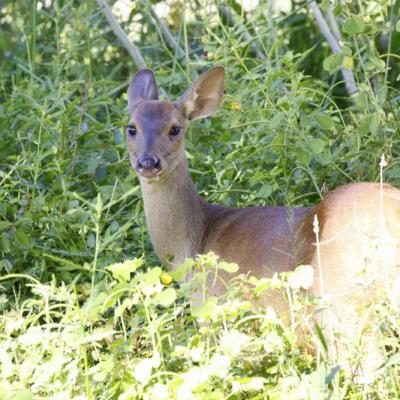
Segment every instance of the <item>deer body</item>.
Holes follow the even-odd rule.
[[[292,237],[309,209],[305,208],[289,209],[285,207],[259,207],[238,209],[217,206],[206,203],[197,193],[188,171],[187,161],[183,160],[164,181],[151,183],[141,182],[142,193],[148,230],[156,253],[161,260],[174,266],[181,264],[186,258],[213,251],[226,261],[238,263],[245,272],[250,271],[259,276],[271,276],[275,272],[286,271],[296,266],[301,259],[301,254],[295,257],[295,241]]]
[[[310,290],[314,295],[332,299],[332,305],[326,313],[331,324],[350,335],[360,334],[364,327],[356,309],[372,302],[376,293],[384,290],[387,296],[398,297],[393,284],[399,275],[400,255],[400,191],[390,186],[371,183],[348,184],[328,193],[322,202],[313,208],[260,207],[238,209],[222,207],[206,203],[197,193],[190,176],[184,150],[184,135],[189,121],[211,115],[222,99],[224,68],[216,67],[205,73],[177,102],[159,101],[153,72],[146,70],[138,71],[128,88],[128,103],[130,115],[127,144],[132,165],[138,173],[142,190],[146,219],[152,243],[159,258],[174,267],[189,257],[212,250],[224,260],[239,263],[241,273],[270,277],[277,272],[290,271],[300,264],[310,264],[314,269],[314,283]],[[272,304],[281,314],[288,314],[288,306],[282,296],[273,293],[265,298],[265,304]],[[317,246],[312,224],[316,215],[319,225]],[[217,283],[209,293],[220,294],[225,288]]]

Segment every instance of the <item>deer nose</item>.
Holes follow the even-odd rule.
[[[147,155],[143,155],[138,159],[137,164],[139,169],[148,170],[154,170],[152,169],[160,170],[160,159],[154,156]]]

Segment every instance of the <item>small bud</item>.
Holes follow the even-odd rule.
[[[349,69],[353,68],[354,64],[353,62],[353,58],[348,56],[344,56],[342,64],[344,68]]]
[[[379,166],[382,168],[386,167],[388,164],[387,160],[386,159],[384,154],[382,154],[380,161]]]
[[[160,280],[163,285],[170,285],[173,281],[173,279],[171,275],[166,272],[162,272],[160,276]]]
[[[230,105],[230,108],[235,111],[240,111],[241,109],[241,103],[237,101],[232,101]]]
[[[318,216],[316,215],[314,215],[313,226],[313,232],[316,234],[320,233],[319,232],[319,227]]]

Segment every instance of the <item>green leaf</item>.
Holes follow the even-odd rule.
[[[161,292],[156,295],[153,300],[154,303],[160,305],[164,307],[167,307],[174,303],[177,297],[176,290],[173,288],[167,288]]]
[[[200,318],[206,320],[210,319],[213,314],[215,313],[217,306],[217,300],[219,300],[215,297],[210,297],[208,298],[207,298],[206,302],[199,306],[193,306],[192,309],[192,316],[195,318]]]
[[[371,135],[376,135],[378,131],[379,125],[379,120],[377,116],[375,115],[371,115],[364,118],[363,118],[357,130],[361,135],[365,135],[369,133],[371,133]]]
[[[114,362],[110,359],[103,361],[100,362],[89,370],[89,374],[91,375],[93,380],[96,382],[102,382],[106,380],[111,372],[113,371],[114,366]]]
[[[400,32],[400,20],[396,23],[395,28],[395,30],[398,32]]]
[[[326,130],[330,130],[334,129],[335,125],[333,120],[328,114],[324,113],[316,113],[315,115],[314,113],[314,118],[318,124],[321,128]]]
[[[358,16],[354,15],[345,21],[345,22],[342,29],[344,33],[346,33],[350,35],[355,35],[364,31],[364,23],[362,19]]]
[[[159,283],[160,279],[159,278],[162,272],[161,268],[159,267],[154,267],[141,276],[141,281],[145,288],[146,287],[151,287]]]
[[[343,8],[341,4],[338,2],[336,2],[336,4],[333,10],[333,12],[334,16],[339,17],[342,13],[342,8]]]
[[[192,270],[193,266],[195,265],[195,261],[193,259],[187,258],[186,258],[184,262],[180,265],[178,267],[175,271],[170,271],[169,273],[175,281],[182,281],[185,277],[188,272]]]
[[[87,241],[87,246],[90,248],[95,248],[96,244],[96,239],[94,234],[92,233],[91,232],[88,236]]]
[[[371,115],[370,118],[370,123],[369,130],[372,135],[376,135],[378,131],[379,125],[379,120],[376,115]]]
[[[342,59],[343,57],[342,53],[333,53],[323,61],[323,69],[330,73],[328,74],[333,74],[339,70],[342,63]]]
[[[310,152],[308,148],[304,149],[303,148],[299,148],[298,150],[297,157],[298,162],[302,165],[308,166],[311,160]]]
[[[313,122],[311,117],[308,115],[301,115],[300,118],[300,125],[304,128],[309,128],[313,126]]]
[[[261,186],[256,195],[259,198],[265,199],[269,197],[272,193],[273,192],[273,188],[271,185],[265,184]]]
[[[239,269],[239,268],[238,264],[234,263],[230,263],[223,261],[222,261],[218,263],[218,268],[223,270],[229,273],[234,273],[238,271]]]
[[[103,209],[103,202],[101,197],[101,193],[98,193],[97,196],[96,204],[95,208],[98,219],[100,217]]]
[[[125,260],[124,262],[120,263],[113,264],[105,268],[112,273],[113,277],[121,282],[128,282],[130,279],[130,274],[138,268],[143,265],[143,258],[136,258],[133,260]]]
[[[137,301],[132,292],[133,288],[129,283],[125,282],[120,282],[112,288],[103,304],[103,309],[106,310],[107,308],[114,307],[114,306],[118,300],[129,295],[131,303],[132,302]]]
[[[279,112],[277,113],[275,113],[275,114],[271,120],[269,124],[271,128],[276,129],[281,123],[283,117],[283,113]]]
[[[135,301],[133,301],[129,298],[127,298],[123,300],[122,304],[118,305],[118,307],[116,307],[114,313],[114,317],[117,318],[121,317],[125,311],[126,310],[131,308],[135,303]]]
[[[24,231],[20,228],[19,227],[16,231],[15,236],[16,243],[23,247],[30,247],[31,243],[30,239],[29,238]]]
[[[322,11],[326,12],[331,4],[331,1],[329,0],[322,0],[321,4],[320,5]]]
[[[320,139],[316,138],[309,140],[307,143],[309,147],[313,154],[317,154],[321,153],[324,149],[326,145],[326,142]]]

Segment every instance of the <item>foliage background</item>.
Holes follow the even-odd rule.
[[[105,269],[108,265],[145,255],[145,266],[158,266],[146,232],[138,182],[130,166],[125,148],[126,86],[137,67],[116,38],[94,0],[16,1],[0,2],[0,137],[0,219],[1,325],[4,350],[9,356],[0,360],[3,371],[12,365],[12,375],[3,372],[1,384],[6,393],[24,393],[41,398],[65,392],[65,398],[82,395],[88,398],[117,398],[132,389],[133,396],[151,396],[128,372],[116,372],[115,365],[133,351],[137,360],[154,354],[145,345],[128,350],[101,342],[105,338],[82,343],[75,367],[51,376],[40,386],[32,386],[38,365],[57,351],[60,332],[71,323],[82,323],[78,336],[106,323],[130,342],[144,340],[139,332],[128,338],[127,332],[136,324],[146,331],[151,320],[131,322],[145,309],[145,301],[127,305],[120,313],[131,310],[125,325],[100,312],[75,319],[70,315],[93,305],[99,293],[111,290],[113,277]],[[391,0],[333,2],[334,12],[342,30],[342,43],[347,62],[352,64],[360,94],[350,97],[345,90],[339,69],[344,59],[332,60],[331,52],[313,17],[307,1],[292,1],[288,12],[274,11],[272,3],[264,1],[247,11],[239,2],[193,1],[151,2],[156,11],[164,15],[159,23],[152,18],[148,1],[110,3],[120,22],[156,74],[159,85],[174,99],[203,71],[217,63],[227,69],[225,100],[214,118],[192,124],[186,143],[193,177],[201,194],[209,201],[230,206],[248,206],[261,204],[312,205],[322,196],[324,187],[333,188],[349,181],[373,181],[379,179],[379,159],[384,152],[389,161],[383,179],[396,185],[400,174],[399,156],[400,2]],[[261,374],[277,386],[283,376],[294,376],[303,383],[301,375],[311,362],[298,359],[271,360],[256,373],[240,366],[238,376]],[[32,327],[47,329],[51,344],[34,361],[22,347],[20,338]],[[349,385],[324,386],[324,372],[317,368],[316,386],[342,397],[348,396]],[[92,382],[94,368],[102,363],[107,353],[107,379]],[[213,390],[226,397],[234,394],[233,385],[216,383]],[[162,23],[171,31],[179,47],[170,49],[162,32]],[[398,385],[390,381],[377,384],[380,391],[398,395]],[[187,316],[190,328],[181,327],[180,340],[186,345],[194,322]],[[177,319],[173,306],[167,313],[154,306],[154,320],[165,314]],[[167,370],[177,370],[170,346]],[[175,324],[151,329],[174,332]],[[20,375],[24,359],[32,372]],[[56,332],[48,327],[50,323],[59,324]],[[324,1],[319,5],[325,11],[330,2]],[[64,313],[72,319],[68,323],[60,317]],[[178,297],[186,294],[184,287],[178,289]],[[237,311],[240,319],[248,309]],[[355,33],[348,28],[356,22]],[[222,12],[228,8],[231,18]]]

